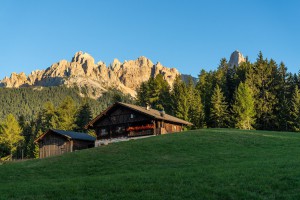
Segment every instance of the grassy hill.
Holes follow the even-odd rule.
[[[164,135],[145,139],[113,144],[107,146],[80,151],[46,159],[7,164],[0,166],[0,199],[300,199],[300,134],[292,133],[257,131],[245,131],[225,129],[205,129],[169,135]]]

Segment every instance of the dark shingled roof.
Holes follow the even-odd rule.
[[[80,140],[95,141],[96,139],[96,138],[85,133],[78,132],[68,131],[60,130],[50,129],[54,132],[63,136],[67,137],[71,139],[76,139]]]
[[[123,106],[139,112],[147,115],[152,117],[156,119],[159,119],[171,122],[173,122],[186,125],[192,125],[192,123],[167,114],[164,114],[164,116],[161,116],[161,111],[156,110],[151,108],[148,110],[144,107],[139,106],[131,104],[124,103],[120,102],[117,102],[111,106],[95,118],[85,126],[86,128],[89,126],[93,126],[93,124],[103,116],[112,108],[117,105],[121,105]]]
[[[157,119],[160,119],[168,121],[175,122],[187,125],[191,125],[193,124],[189,122],[178,118],[167,114],[164,114],[163,118],[161,115],[161,111],[156,110],[151,108],[148,110],[144,107],[139,106],[125,103],[118,102],[118,104],[120,104],[133,109],[135,110],[151,116]]]
[[[36,142],[43,138],[47,133],[52,132],[59,135],[63,136],[69,139],[81,140],[88,141],[95,141],[96,139],[96,138],[89,135],[85,133],[69,131],[60,130],[50,129],[48,131],[35,140],[35,142]]]

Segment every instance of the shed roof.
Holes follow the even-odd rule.
[[[49,129],[48,131],[36,139],[35,142],[37,142],[42,139],[45,135],[51,132],[56,134],[60,135],[69,139],[78,140],[91,141],[95,141],[96,139],[96,138],[85,133],[71,131],[59,130],[53,129]]]
[[[84,127],[88,128],[89,126],[93,126],[93,124],[103,116],[107,114],[106,113],[114,107],[118,105],[120,105],[136,111],[149,116],[155,119],[165,120],[166,121],[173,122],[186,125],[191,125],[193,124],[189,122],[173,116],[167,114],[161,115],[161,111],[155,109],[149,108],[151,109],[146,109],[146,107],[143,107],[131,104],[119,102],[116,102],[116,103],[109,107],[99,115],[90,122]]]

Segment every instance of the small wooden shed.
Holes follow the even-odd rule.
[[[52,129],[50,129],[34,141],[39,144],[39,158],[43,158],[56,155],[60,155],[67,152],[72,152],[76,150],[86,149],[87,148],[91,148],[95,146],[95,140],[97,139],[85,133],[76,132],[70,131],[58,130]]]

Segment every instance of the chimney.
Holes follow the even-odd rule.
[[[160,111],[161,118],[162,117],[166,116],[165,115],[165,111],[164,110]]]
[[[147,102],[146,109],[146,110],[150,110],[150,106]]]

